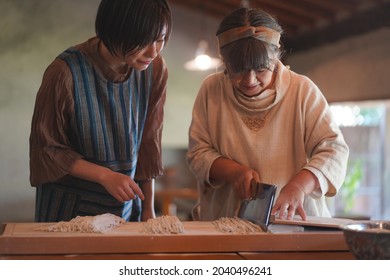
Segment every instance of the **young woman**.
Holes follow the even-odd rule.
[[[189,133],[189,148],[187,156],[190,168],[199,182],[199,200],[194,210],[194,218],[202,220],[214,220],[219,218],[236,216],[242,201],[251,197],[251,182],[260,182],[278,185],[277,196],[272,212],[282,218],[290,219],[297,213],[304,219],[308,216],[331,216],[324,201],[326,196],[334,196],[342,184],[345,174],[349,150],[339,129],[333,119],[327,103],[319,88],[308,78],[292,71],[280,61],[282,50],[280,43],[282,29],[275,19],[262,10],[242,8],[233,12],[222,21],[217,32],[220,54],[225,66],[225,71],[210,75],[203,82],[193,108],[193,117]]]
[[[30,141],[30,184],[37,188],[36,207],[36,222],[67,221],[79,215],[95,215],[105,213],[113,213],[129,221],[137,221],[155,217],[153,202],[154,178],[162,173],[161,152],[161,141],[163,114],[166,93],[167,69],[164,61],[160,54],[171,33],[171,12],[166,0],[102,0],[97,13],[95,25],[96,36],[61,53],[49,66],[45,72],[41,86],[38,92],[32,122]]]

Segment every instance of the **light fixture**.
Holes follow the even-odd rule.
[[[241,6],[244,8],[249,8],[250,6],[250,1],[248,0],[242,0],[241,2]]]
[[[203,40],[201,40],[198,45],[198,47],[196,51],[196,54],[194,59],[189,61],[184,64],[185,69],[189,70],[190,71],[205,71],[213,69],[217,69],[221,62],[220,59],[211,57],[207,54],[208,46],[208,45],[207,41]]]

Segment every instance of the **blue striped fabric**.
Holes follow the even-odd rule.
[[[71,70],[74,81],[75,122],[72,126],[75,137],[70,140],[75,149],[89,161],[128,175],[134,178],[137,163],[138,153],[147,112],[148,102],[151,92],[153,68],[151,64],[145,71],[133,70],[128,80],[122,83],[114,83],[107,80],[94,69],[90,61],[78,50],[74,48],[69,48],[58,57],[66,61]],[[131,213],[131,205],[124,205],[123,217],[128,217]]]

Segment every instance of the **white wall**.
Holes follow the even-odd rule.
[[[375,31],[357,36],[350,37],[338,42],[305,52],[296,54],[289,55],[288,62],[294,71],[305,74],[308,76],[317,84],[329,101],[343,101],[356,100],[381,99],[390,98],[390,57],[389,53],[390,47],[390,28],[383,28]]]
[[[43,71],[56,55],[67,47],[93,35],[93,21],[96,11],[96,4],[99,0],[53,0],[37,1],[21,0],[17,1],[7,0],[0,3],[0,124],[0,223],[6,221],[21,221],[32,220],[34,216],[34,200],[35,190],[29,185],[29,173],[28,142],[32,112],[36,93],[41,81]]]

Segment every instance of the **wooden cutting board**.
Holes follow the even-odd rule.
[[[206,252],[264,252],[287,251],[349,251],[342,232],[325,232],[279,233],[275,234],[269,233],[237,234],[222,233],[210,222],[183,222],[184,233],[178,234],[147,234],[143,231],[144,223],[127,223],[105,234],[97,233],[65,233],[36,231],[35,229],[46,224],[28,223],[11,223],[7,224],[3,233],[0,237],[0,254],[56,254],[117,253],[167,253]]]

